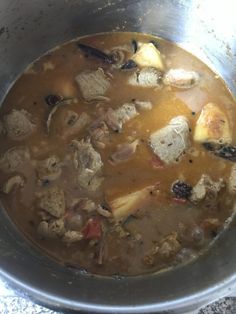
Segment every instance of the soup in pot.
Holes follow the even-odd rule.
[[[48,255],[65,264],[97,274],[114,275],[134,275],[158,271],[192,260],[204,251],[225,226],[233,212],[236,189],[236,136],[235,124],[236,118],[235,101],[222,80],[201,61],[171,42],[148,35],[136,33],[108,33],[93,35],[77,39],[53,49],[32,63],[17,80],[6,97],[1,108],[0,139],[0,170],[1,200],[10,217],[23,233]]]

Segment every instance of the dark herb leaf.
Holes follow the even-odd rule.
[[[129,60],[123,64],[121,68],[121,69],[126,70],[128,70],[133,69],[137,67],[137,65],[133,60]]]
[[[98,49],[81,43],[77,43],[78,47],[86,54],[89,56],[91,56],[99,59],[106,63],[111,64],[115,63],[115,62],[112,55],[109,55]]]
[[[62,97],[58,95],[54,95],[52,94],[50,95],[49,95],[45,97],[45,102],[50,106],[54,106],[58,104],[56,103],[59,103],[62,99]]]
[[[158,49],[159,48],[159,44],[154,40],[151,40],[150,43],[151,43]]]
[[[213,152],[215,156],[232,161],[232,162],[236,162],[236,146],[228,145],[219,145],[212,143],[203,143],[204,148],[209,151]]]
[[[221,146],[221,148],[219,148],[216,152],[215,150],[215,155],[224,159],[230,160],[231,161],[236,162],[236,148],[235,146],[227,145],[225,146]]]
[[[216,148],[214,144],[212,143],[204,143],[202,144],[205,149],[209,151],[215,151]]]
[[[138,45],[136,40],[134,38],[132,41],[132,45],[134,53],[136,53],[138,49]]]

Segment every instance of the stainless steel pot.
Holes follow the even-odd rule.
[[[152,33],[178,43],[204,60],[223,77],[234,94],[236,94],[236,25],[234,0],[215,1],[211,0],[200,1],[188,0],[86,0],[49,0],[39,1],[17,0],[1,0],[0,8],[0,99],[2,99],[14,80],[29,63],[52,47],[78,36],[97,32],[112,31],[134,31]],[[49,306],[92,312],[111,313],[148,313],[168,310],[175,313],[184,313],[206,302],[227,294],[236,281],[236,252],[235,248],[236,230],[233,226],[219,238],[207,253],[191,264],[157,274],[128,278],[104,278],[81,273],[75,270],[65,268],[43,256],[22,237],[2,209],[0,215],[0,263],[1,275],[15,286],[29,295],[37,301]]]

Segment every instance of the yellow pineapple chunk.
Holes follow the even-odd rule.
[[[146,202],[150,199],[150,195],[151,187],[145,187],[145,188],[117,198],[109,202],[108,200],[108,205],[110,206],[113,216],[116,221],[120,221],[126,219],[129,215],[133,214],[139,209],[146,204]]]
[[[194,133],[194,140],[198,142],[210,142],[215,143],[228,144],[232,142],[232,136],[227,116],[216,104],[212,103],[208,103],[208,104],[204,106],[198,119],[196,125]]]
[[[144,43],[133,56],[132,59],[138,66],[145,67],[153,67],[158,69],[162,71],[164,70],[164,67],[160,52],[159,51],[152,43]]]

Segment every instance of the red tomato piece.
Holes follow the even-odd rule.
[[[151,160],[151,165],[154,167],[152,168],[159,169],[164,169],[164,162],[157,156],[153,156]]]
[[[173,198],[173,200],[172,198],[173,202],[180,204],[185,204],[187,201],[187,199],[179,198]]]
[[[90,218],[87,222],[85,226],[82,231],[83,234],[85,239],[99,239],[101,237],[102,233],[101,223],[100,219],[96,218]]]

